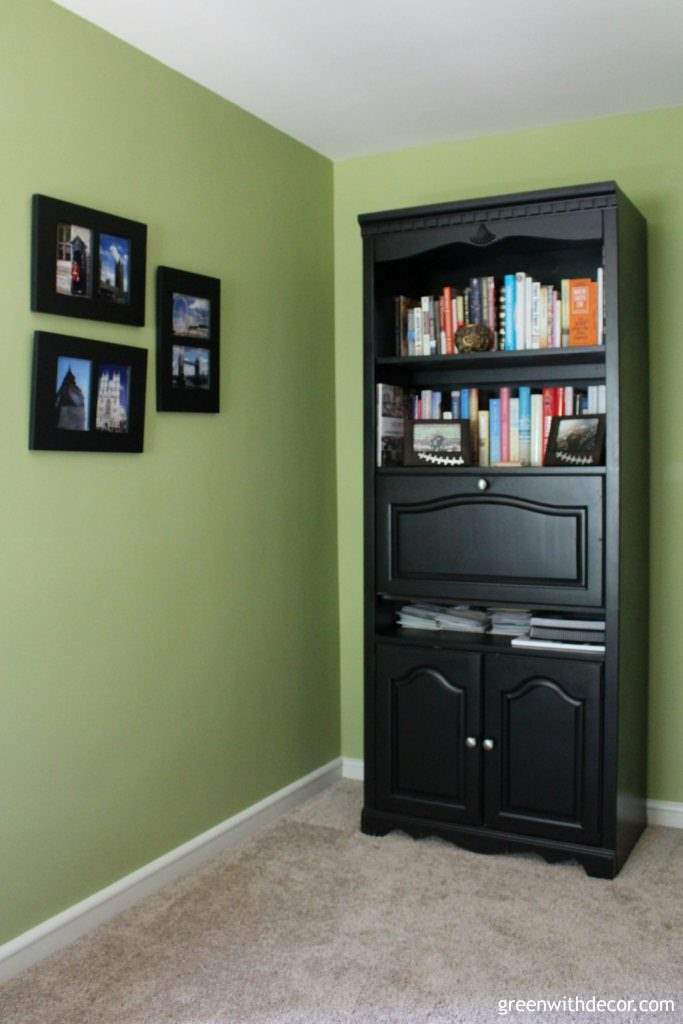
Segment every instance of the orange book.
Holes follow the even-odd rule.
[[[593,346],[597,344],[597,284],[589,279],[577,279],[569,279],[569,347]]]
[[[444,319],[445,321],[445,354],[451,355],[455,352],[454,345],[453,309],[452,307],[453,295],[451,286],[445,286],[443,290]]]

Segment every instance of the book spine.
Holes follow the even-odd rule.
[[[545,453],[548,439],[552,422],[552,418],[555,413],[555,388],[547,387],[542,390],[543,421],[542,444],[543,455]]]
[[[564,411],[563,415],[573,415],[574,411],[574,390],[573,386],[566,386],[564,389],[564,394],[563,407]]]
[[[525,277],[525,325],[524,329],[525,337],[525,348],[531,348],[532,318],[532,305],[533,281],[531,277]]]
[[[470,283],[470,323],[479,324],[482,322],[481,283],[479,278],[471,278]]]
[[[466,323],[465,314],[465,298],[463,294],[461,294],[456,297],[457,323],[457,327],[461,327]]]
[[[477,388],[473,388],[469,390],[469,414],[470,436],[471,447],[472,451],[476,453],[478,449],[478,425],[479,403],[479,393]]]
[[[526,296],[525,275],[522,271],[515,274],[515,328],[516,350],[526,349],[525,336],[526,315],[525,310]]]
[[[569,343],[569,279],[562,279],[561,284],[561,347],[568,347]]]
[[[423,355],[423,322],[422,308],[417,306],[414,310],[414,354],[419,356]]]
[[[461,389],[460,396],[460,419],[465,420],[469,420],[469,389]]]
[[[511,274],[506,274],[504,280],[504,296],[505,324],[504,347],[506,351],[514,351],[516,347],[515,326],[515,275]]]
[[[541,287],[539,282],[532,280],[530,295],[531,300],[530,323],[530,348],[537,349],[541,348],[540,339],[540,330],[541,300],[540,295]]]
[[[604,345],[605,341],[604,332],[604,269],[600,266],[597,271],[597,326],[596,330],[597,336],[597,345]]]
[[[489,466],[489,412],[485,410],[479,412],[478,417],[478,453],[480,466]]]
[[[569,280],[569,347],[576,347],[593,346],[597,344],[597,318],[596,305],[597,287],[592,280],[584,278],[577,278]]]
[[[445,341],[445,354],[452,355],[454,351],[453,303],[453,291],[451,286],[445,286],[443,290],[444,319]]]
[[[499,392],[500,396],[500,461],[506,463],[510,461],[510,387],[501,387]]]
[[[519,415],[519,397],[510,398],[509,419],[509,456],[510,462],[514,463],[521,462],[520,455]]]
[[[553,390],[555,391],[554,406],[554,415],[559,416],[564,416],[564,387],[557,387]]]
[[[554,294],[554,324],[553,347],[559,349],[562,345],[562,303],[560,298],[555,291]]]
[[[531,391],[529,387],[524,386],[519,388],[519,460],[522,465],[530,466],[531,458]]]
[[[488,315],[488,320],[490,328],[493,334],[494,342],[494,349],[502,348],[498,333],[496,318],[496,291],[495,278],[490,275],[487,279]]]
[[[531,466],[542,466],[543,462],[543,395],[539,393],[534,393],[531,397]]]
[[[489,451],[490,463],[495,465],[501,461],[501,433],[500,410],[500,399],[491,398],[489,402]]]
[[[451,393],[451,409],[452,417],[455,421],[460,419],[460,390],[453,390]]]

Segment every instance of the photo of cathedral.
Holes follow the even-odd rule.
[[[55,425],[59,430],[80,431],[88,431],[89,425],[91,364],[89,360],[60,356],[57,360],[55,407]]]
[[[101,364],[98,371],[97,400],[95,423],[95,430],[113,433],[127,433],[129,428],[129,400],[130,368],[124,366]]]

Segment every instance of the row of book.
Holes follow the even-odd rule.
[[[465,324],[480,324],[490,329],[494,348],[507,351],[533,349],[594,346],[604,344],[604,268],[597,268],[596,278],[564,278],[558,287],[538,282],[524,272],[506,274],[500,282],[492,276],[474,277],[463,290],[447,284],[438,295],[425,295],[417,299],[402,295],[395,297],[396,354],[403,356],[453,355],[457,353],[455,334]]]
[[[599,414],[606,412],[606,389],[604,385],[591,385],[583,390],[572,386],[534,389],[527,385],[518,388],[504,387],[495,390],[474,388],[446,391],[427,389],[405,391],[397,385],[379,384],[378,388],[377,466],[402,464],[406,417],[412,420],[463,420],[468,422],[471,462],[483,466],[507,465],[543,466],[553,417]]]
[[[536,615],[530,610],[514,608],[495,608],[479,609],[466,605],[445,606],[431,603],[406,604],[397,611],[397,624],[403,628],[494,635],[509,637],[512,646],[532,649],[569,650],[592,653],[602,653],[605,649],[605,621],[600,619],[569,618],[565,616],[548,614]]]

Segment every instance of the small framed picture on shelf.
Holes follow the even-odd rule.
[[[146,349],[36,331],[34,341],[29,447],[33,449],[69,451],[123,452],[139,452],[143,451],[147,355]]]
[[[405,449],[405,465],[418,466],[447,467],[445,468],[468,466],[472,464],[470,425],[468,420],[410,420],[408,424]]]
[[[143,326],[145,321],[146,225],[111,214],[37,194],[33,198],[32,223],[32,256],[31,309],[35,311],[130,325]]]
[[[579,416],[554,416],[552,420],[544,462],[545,466],[557,466],[574,467],[603,465],[604,457],[605,414],[590,414]]]
[[[220,332],[220,279],[161,266],[157,271],[157,410],[164,411],[215,413],[219,411]]]

